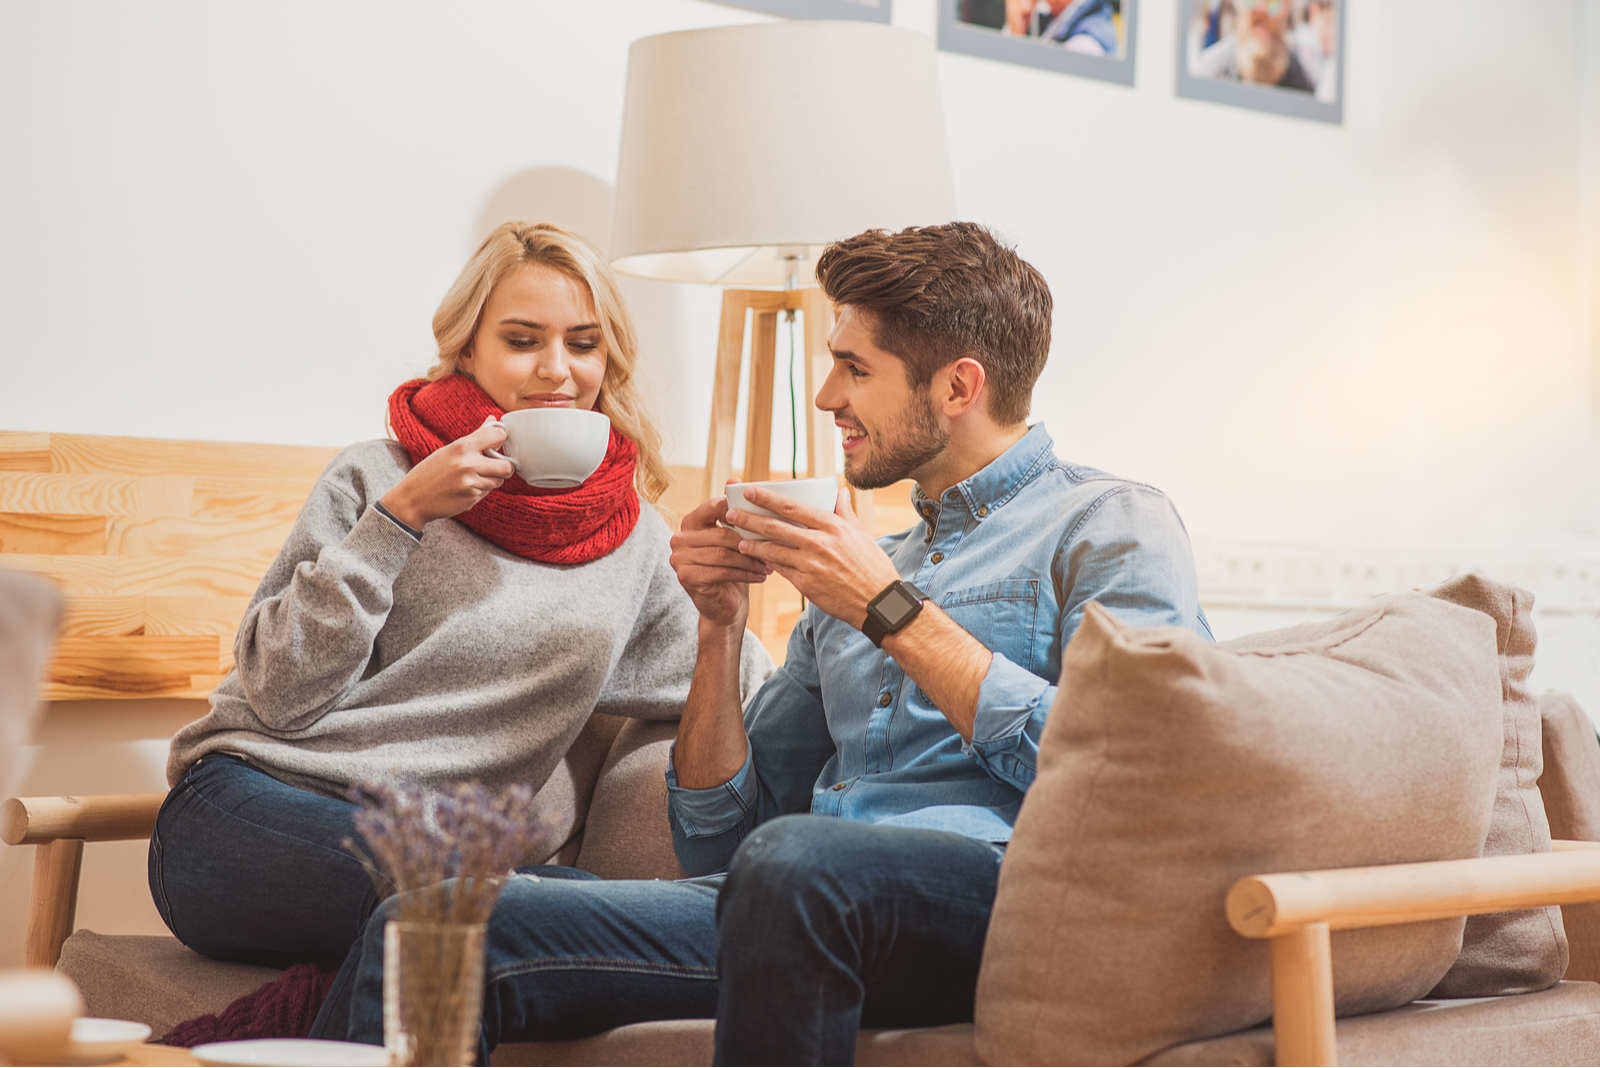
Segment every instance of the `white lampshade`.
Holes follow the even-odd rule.
[[[741,285],[782,285],[797,265],[798,283],[810,283],[816,256],[830,242],[873,228],[889,229],[948,222],[956,212],[932,39],[917,32],[868,23],[796,20],[657,35],[639,40],[631,47],[611,252],[614,266],[627,273],[659,279]]]

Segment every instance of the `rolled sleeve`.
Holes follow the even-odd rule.
[[[990,665],[980,685],[971,741],[963,744],[962,751],[977,761],[992,776],[1026,791],[1036,776],[1039,737],[1057,688],[997,653],[991,659]]]
[[[675,771],[675,745],[666,770],[670,813],[686,838],[699,838],[717,836],[735,828],[755,809],[757,785],[752,751],[748,751],[744,764],[731,779],[720,785],[703,789],[690,789],[679,785]]]

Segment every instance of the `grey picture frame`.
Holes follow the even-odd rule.
[[[1138,10],[1144,0],[1122,0],[1124,54],[1120,56],[1098,56],[1069,51],[1038,39],[1007,36],[998,31],[967,23],[959,17],[959,0],[940,0],[937,45],[940,50],[1044,69],[1129,86],[1134,84]]]
[[[728,5],[791,18],[848,20],[886,23],[890,22],[892,0],[717,0]]]
[[[1176,96],[1217,103],[1338,125],[1343,124],[1343,108],[1347,85],[1345,76],[1347,45],[1345,29],[1349,0],[1335,0],[1337,44],[1333,60],[1336,93],[1333,100],[1326,101],[1302,90],[1252,84],[1235,79],[1212,76],[1199,76],[1191,72],[1190,41],[1195,5],[1205,0],[1180,0],[1176,58],[1177,69]]]

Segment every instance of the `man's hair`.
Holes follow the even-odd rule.
[[[875,229],[828,246],[818,260],[815,274],[829,300],[869,313],[874,345],[904,361],[912,387],[926,386],[936,371],[961,358],[972,357],[984,367],[989,393],[988,414],[1002,426],[1024,422],[1030,407],[1033,386],[1046,361],[1050,342],[1052,298],[1042,275],[982,226],[965,221],[905,229],[895,233]]]

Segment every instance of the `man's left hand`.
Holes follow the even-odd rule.
[[[727,523],[770,539],[766,541],[740,540],[738,552],[768,563],[807,598],[825,612],[858,629],[866,619],[868,602],[900,576],[893,562],[865,528],[850,507],[848,490],[841,488],[834,513],[829,513],[773,492],[752,487],[745,491],[746,500],[783,518],[772,518],[737,509],[728,512]]]

